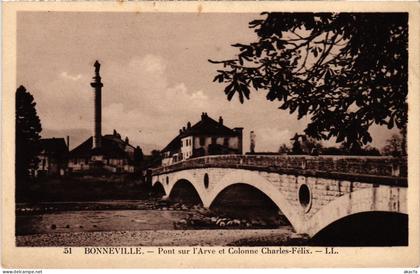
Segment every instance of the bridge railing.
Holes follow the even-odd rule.
[[[205,168],[234,168],[284,173],[287,174],[316,176],[327,177],[334,177],[352,180],[362,177],[363,181],[389,181],[393,184],[397,183],[402,185],[406,184],[407,170],[407,158],[402,158],[378,156],[325,156],[289,155],[215,155],[188,159],[174,164],[157,168],[152,170],[152,175],[162,174],[186,169]]]

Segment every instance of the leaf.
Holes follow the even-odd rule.
[[[239,63],[242,67],[244,63],[243,62],[242,56],[240,54],[238,57]]]
[[[290,110],[290,114],[293,114],[297,107],[296,103],[290,103],[290,107],[289,105]]]
[[[282,106],[279,107],[279,109],[281,109],[285,110],[289,107],[289,103],[287,101],[283,103]]]
[[[241,104],[245,103],[244,102],[244,100],[243,93],[239,91],[238,93],[239,95],[239,99]]]
[[[260,24],[264,21],[262,20],[254,20],[249,23],[249,24],[251,28],[253,28],[259,25],[262,25]]]
[[[213,80],[213,82],[217,82],[216,81],[220,83],[221,82],[223,82],[223,75],[222,74],[218,74],[218,76],[217,74]]]
[[[231,92],[230,90],[227,94],[227,98],[230,102],[231,101],[235,93],[235,92],[233,89]]]
[[[391,116],[387,125],[388,130],[389,129],[392,129],[394,126],[394,120],[393,116]]]
[[[224,90],[225,94],[229,96],[229,95],[233,88],[233,83],[229,84],[228,86],[226,86]]]
[[[324,81],[325,79],[325,83],[329,83],[331,78],[331,75],[330,70],[327,70],[325,74]]]
[[[247,85],[241,85],[242,91],[242,92],[247,99],[249,99],[250,91]]]
[[[279,50],[284,48],[285,42],[286,41],[281,40],[277,40],[276,43],[277,50],[278,48]]]
[[[339,132],[337,136],[336,142],[339,143],[343,141],[344,141],[345,136],[344,135],[343,133]]]

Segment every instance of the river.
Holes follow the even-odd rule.
[[[94,246],[109,245],[115,246],[122,245],[245,245],[273,244],[287,245],[291,244],[300,245],[306,241],[305,236],[296,234],[290,224],[284,221],[284,217],[280,215],[274,216],[260,216],[236,217],[218,213],[197,205],[188,205],[161,200],[119,200],[91,202],[55,202],[36,204],[17,204],[16,211],[16,242],[18,246],[83,246],[90,245]]]
[[[175,228],[173,224],[189,216],[189,212],[183,211],[142,210],[83,210],[79,211],[67,211],[35,215],[16,216],[16,235],[39,234],[61,232],[81,232],[104,231],[129,231],[152,230],[171,230]]]

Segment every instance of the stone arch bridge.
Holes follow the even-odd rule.
[[[249,185],[261,191],[273,201],[283,213],[297,232],[307,234],[312,237],[332,223],[353,214],[368,212],[386,212],[407,214],[407,170],[406,159],[400,159],[389,157],[345,156],[294,156],[260,155],[217,155],[190,159],[173,165],[160,167],[152,170],[151,177],[152,185],[161,184],[168,198],[176,184],[181,181],[187,181],[191,183],[200,197],[204,207],[210,207],[220,193],[229,186],[240,183]]]

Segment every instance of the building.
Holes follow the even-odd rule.
[[[113,134],[102,135],[102,127],[101,123],[102,113],[101,105],[103,84],[100,75],[100,64],[97,60],[94,65],[95,69],[95,75],[91,84],[94,94],[94,113],[93,136],[89,138],[81,144],[75,148],[69,153],[68,170],[73,173],[82,172],[92,172],[131,173],[135,172],[136,163],[139,163],[135,156],[142,152],[139,147],[135,147],[130,144],[128,137],[123,140],[118,132],[114,130]]]
[[[101,144],[99,147],[95,147],[94,137],[89,138],[70,152],[68,166],[70,172],[85,172],[106,170],[112,173],[132,173],[135,171],[136,161],[135,156],[136,150],[141,149],[138,147],[136,148],[129,143],[129,139],[122,140],[121,136],[118,132],[114,130],[113,134],[109,134],[101,137]]]
[[[64,138],[49,138],[45,139],[41,139],[39,143],[40,147],[40,153],[38,156],[38,165],[34,172],[36,177],[45,176],[53,176],[64,175],[67,169],[68,145],[69,140],[67,137],[67,145]]]
[[[219,116],[219,121],[217,121],[208,116],[207,113],[202,113],[201,120],[192,126],[190,122],[180,130],[178,135],[161,151],[162,155],[162,165],[168,165],[194,157],[198,157],[208,155],[233,154],[242,154],[242,132],[243,128],[235,128],[231,129],[223,124],[223,118]]]

